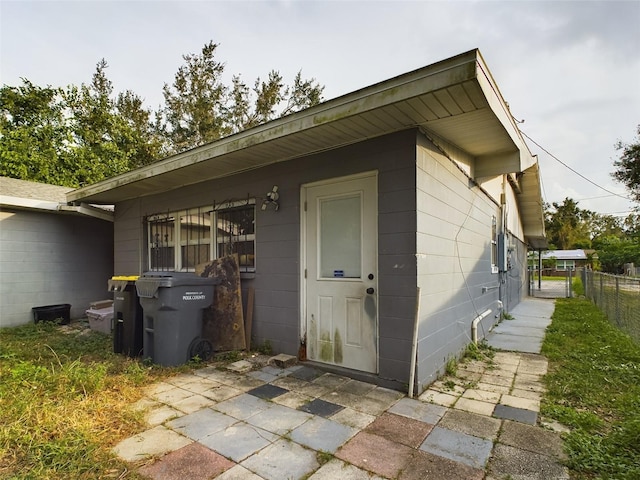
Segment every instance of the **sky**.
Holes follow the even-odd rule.
[[[324,99],[331,99],[478,47],[523,133],[533,154],[538,155],[541,171],[544,202],[562,202],[567,196],[577,201],[580,208],[623,217],[635,206],[624,187],[610,176],[620,152],[615,148],[616,142],[636,142],[640,115],[640,0],[614,1],[371,1],[91,1],[0,1],[0,84],[18,86],[24,77],[36,85],[60,87],[90,82],[97,62],[104,57],[108,64],[107,74],[117,92],[131,90],[143,98],[148,108],[157,109],[163,103],[162,86],[171,84],[185,54],[198,53],[209,40],[219,44],[216,57],[225,64],[225,79],[239,74],[249,84],[276,68],[290,84],[298,71],[325,86]]]

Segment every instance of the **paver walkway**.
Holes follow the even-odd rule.
[[[492,361],[471,360],[459,364],[456,375],[441,378],[415,400],[398,392],[301,365],[285,368],[262,366],[263,358],[255,356],[251,370],[243,373],[212,366],[176,376],[149,388],[144,399],[134,407],[144,410],[149,429],[119,443],[114,450],[119,457],[133,464],[140,473],[152,479],[238,479],[242,480],[323,479],[569,479],[568,473],[562,465],[562,442],[557,432],[540,427],[539,408],[544,387],[541,380],[547,369],[547,360],[538,354],[497,351]],[[240,369],[248,363],[239,362],[231,367]]]

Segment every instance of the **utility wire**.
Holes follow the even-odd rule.
[[[521,130],[520,131],[523,135],[548,155],[552,158],[571,171],[583,179],[595,186],[601,189],[614,196],[622,198],[626,200],[631,201],[629,197],[624,196],[611,191],[594,182],[577,171],[562,161],[534,140]]]

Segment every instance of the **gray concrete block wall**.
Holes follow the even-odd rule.
[[[499,206],[481,190],[469,182],[469,178],[451,161],[425,139],[419,139],[417,158],[417,277],[421,290],[421,309],[418,342],[417,378],[419,391],[423,389],[443,372],[448,358],[458,357],[470,341],[472,319],[489,308],[497,309],[498,289],[482,292],[482,286],[499,286],[499,275],[491,272],[491,235],[492,215],[499,219]],[[494,320],[492,314],[482,321],[478,331],[488,330]]]
[[[198,184],[116,205],[116,234],[115,257],[116,274],[138,274],[146,268],[146,247],[141,239],[142,250],[136,255],[132,248],[141,233],[135,234],[146,215],[256,197],[256,273],[242,280],[244,290],[252,285],[255,290],[253,340],[258,347],[268,341],[276,353],[297,354],[300,341],[300,187],[307,183],[374,170],[378,170],[379,307],[380,376],[386,378],[408,378],[408,354],[405,343],[395,341],[403,336],[411,336],[413,309],[406,306],[415,300],[415,146],[416,130],[410,130],[300,159],[276,164],[257,170],[222,179],[206,181]],[[270,208],[263,212],[260,208],[263,198],[277,184],[280,196],[280,207],[277,212]],[[143,267],[139,268],[137,260],[142,259]]]
[[[110,298],[111,294],[107,290],[107,281],[113,274],[113,223],[81,216],[20,210],[3,210],[0,214],[2,222],[0,248],[0,327],[21,325],[33,321],[32,307],[71,303],[71,318],[83,317],[90,302]]]

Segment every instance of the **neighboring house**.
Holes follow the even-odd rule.
[[[32,307],[71,304],[71,318],[83,317],[90,302],[107,298],[112,295],[107,290],[107,281],[113,274],[113,233],[112,212],[86,205],[68,206],[65,195],[73,189],[69,188],[0,177],[0,327],[16,326],[33,321]]]
[[[574,270],[578,267],[582,267],[588,264],[589,260],[586,252],[581,249],[575,249],[571,250],[547,250],[542,252],[541,256],[543,264],[543,275],[557,276],[565,275],[568,270]],[[538,268],[538,252],[536,252],[532,258],[532,264],[537,271]]]
[[[136,275],[151,269],[192,271],[197,264],[233,251],[239,254],[243,289],[254,287],[253,344],[270,343],[276,353],[298,354],[305,351],[309,361],[369,381],[406,390],[410,375],[417,287],[421,296],[417,342],[417,389],[422,390],[442,373],[448,359],[460,356],[471,340],[472,321],[488,310],[476,327],[481,339],[500,316],[500,300],[508,311],[527,293],[526,258],[527,248],[546,248],[538,164],[528,148],[479,51],[473,50],[90,186],[68,193],[67,200],[115,205],[115,275]]]

